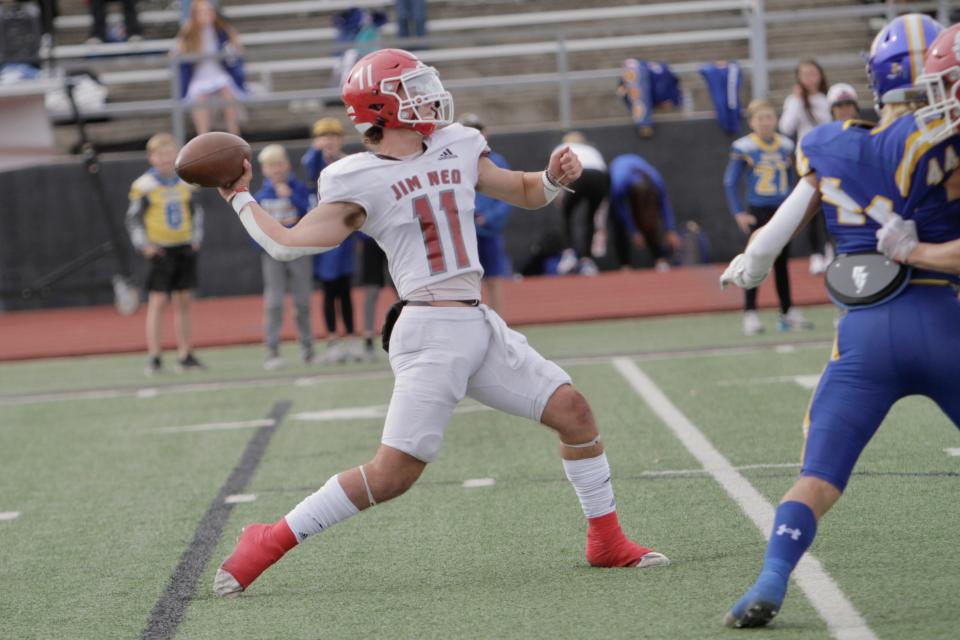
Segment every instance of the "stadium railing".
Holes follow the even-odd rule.
[[[571,123],[571,86],[578,83],[619,77],[620,68],[610,68],[570,71],[569,54],[590,51],[609,51],[628,48],[741,41],[748,43],[749,59],[741,63],[750,73],[752,95],[768,95],[769,72],[792,68],[797,58],[768,59],[766,37],[767,25],[803,22],[825,22],[842,18],[890,17],[908,11],[936,11],[945,21],[951,8],[960,3],[943,0],[924,2],[875,4],[766,11],[765,0],[714,0],[661,3],[588,9],[438,19],[431,21],[431,34],[454,33],[468,29],[489,30],[515,26],[561,29],[561,34],[551,40],[490,44],[481,46],[434,48],[443,39],[430,35],[431,48],[417,52],[426,63],[554,55],[556,72],[445,80],[449,88],[478,89],[487,86],[522,85],[557,85],[560,125],[567,128]],[[112,103],[84,115],[94,117],[170,113],[175,135],[184,138],[186,113],[192,105],[175,97],[181,94],[176,66],[183,58],[162,56],[160,67],[142,68],[149,59],[138,58],[138,69],[101,72],[101,81],[108,85],[169,82],[171,99]],[[298,100],[327,100],[337,98],[337,89],[274,91],[273,78],[279,74],[334,70],[340,58],[336,55],[304,56],[280,60],[251,60],[247,65],[248,74],[258,79],[267,92],[244,100],[247,105],[263,105]],[[727,12],[715,27],[696,30],[580,38],[568,37],[584,21],[620,20],[626,18],[716,14]],[[172,41],[109,45],[75,45],[54,48],[53,57],[64,63],[89,60],[89,56],[120,52],[165,53]],[[334,29],[307,29],[253,33],[242,36],[247,49],[333,40]],[[325,0],[225,7],[227,16],[278,14],[328,10],[340,0]],[[860,62],[859,54],[818,55],[825,68],[855,65]],[[386,7],[390,0],[343,0],[343,6]],[[683,63],[671,66],[678,75],[696,73],[699,64]],[[149,19],[170,19],[167,11]],[[739,26],[730,26],[730,15],[736,15]],[[392,25],[386,25],[385,34],[392,33]]]

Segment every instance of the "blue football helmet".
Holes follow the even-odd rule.
[[[867,57],[867,73],[877,105],[895,102],[908,102],[917,98],[926,99],[921,93],[914,94],[911,90],[917,77],[923,73],[924,58],[925,52],[944,28],[941,24],[929,16],[914,13],[900,16],[889,22],[875,37]]]

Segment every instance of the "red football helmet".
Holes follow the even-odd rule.
[[[426,136],[431,134],[437,127],[453,122],[453,102],[451,94],[444,90],[436,70],[423,64],[417,57],[406,51],[398,49],[384,49],[369,54],[360,59],[351,70],[342,88],[342,97],[347,109],[347,113],[361,134],[373,126],[388,128],[406,128],[415,130]]]
[[[924,72],[915,82],[917,88],[925,89],[928,97],[928,105],[916,111],[915,116],[918,127],[925,139],[932,143],[938,143],[953,135],[960,133],[960,71],[960,24],[955,24],[943,31],[936,39],[927,51],[924,64]]]

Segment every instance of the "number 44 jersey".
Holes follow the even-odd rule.
[[[386,254],[390,273],[401,299],[408,299],[412,292],[435,285],[456,276],[474,273],[477,291],[475,297],[479,298],[479,282],[482,269],[479,262],[474,218],[475,186],[478,179],[478,162],[489,151],[485,139],[474,129],[452,124],[425,138],[423,153],[410,159],[395,159],[369,152],[354,154],[329,165],[319,177],[319,198],[321,202],[350,202],[362,206],[367,215],[362,231],[375,239]]]
[[[960,137],[953,137],[937,145],[930,145],[920,136],[912,114],[907,114],[882,127],[859,121],[834,122],[818,126],[803,137],[797,156],[797,171],[802,177],[813,172],[817,174],[827,226],[837,245],[837,253],[859,253],[876,251],[877,216],[882,218],[892,212],[915,221],[920,241],[935,243],[946,242],[960,237],[960,202],[948,200],[944,182],[954,169],[960,168]]]

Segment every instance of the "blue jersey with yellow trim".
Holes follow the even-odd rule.
[[[836,241],[838,253],[875,252],[878,223],[866,214],[892,212],[915,221],[920,241],[938,243],[960,238],[960,202],[948,202],[943,183],[952,171],[960,167],[960,139],[951,139],[933,147],[922,139],[911,114],[907,114],[882,127],[859,121],[835,122],[816,127],[803,138],[798,155],[798,171],[802,177],[813,171],[817,174],[828,228]]]
[[[730,160],[724,175],[724,185],[729,207],[733,215],[745,211],[741,197],[741,177],[745,174],[747,178],[747,204],[762,207],[778,207],[786,198],[792,189],[792,159],[794,152],[794,143],[788,138],[775,134],[772,140],[766,142],[756,134],[750,134],[737,140],[732,144]]]
[[[957,277],[914,270],[908,286],[898,295],[879,305],[851,309],[840,319],[834,351],[812,399],[804,424],[806,437],[801,475],[822,479],[843,492],[860,455],[895,402],[905,396],[924,395],[936,402],[956,426],[960,427],[960,395],[955,391],[960,369],[960,303],[955,289],[948,284]],[[817,172],[826,221],[841,253],[875,252],[877,223],[868,214],[896,213],[915,222],[920,240],[940,243],[960,238],[960,205],[948,202],[943,183],[952,171],[960,167],[956,138],[931,147],[918,133],[911,113],[881,128],[857,121],[825,124],[810,131],[801,142],[797,157],[798,173]]]

